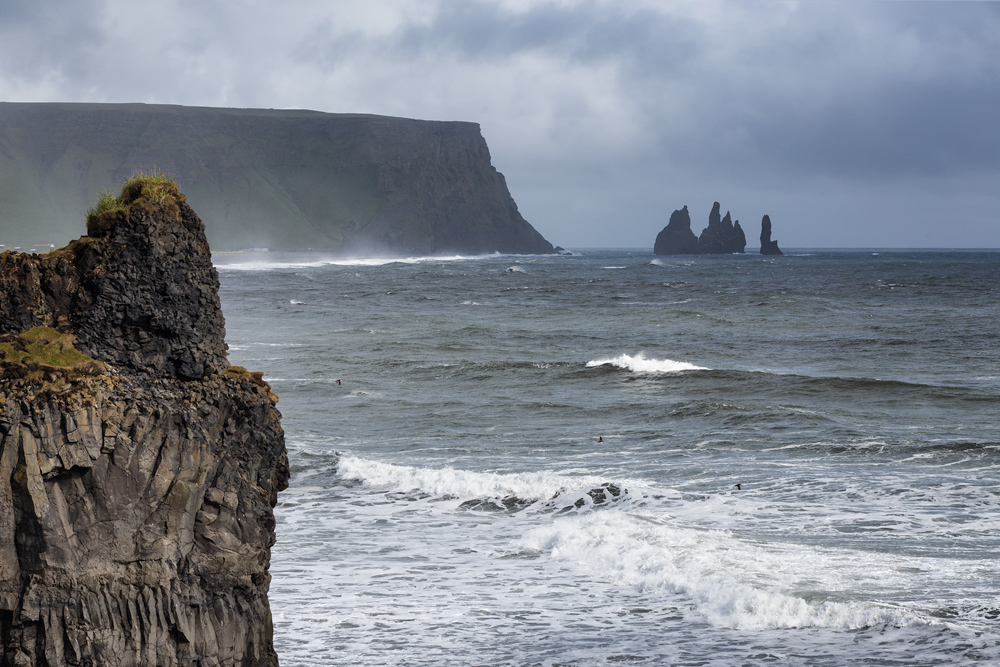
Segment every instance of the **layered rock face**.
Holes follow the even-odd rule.
[[[95,217],[88,226],[90,235],[48,255],[0,254],[0,337],[0,661],[5,665],[276,665],[268,600],[270,548],[275,541],[273,508],[277,492],[287,487],[288,467],[276,398],[260,375],[228,365],[216,275],[201,222],[176,189],[141,187],[122,196],[122,207]]]
[[[776,240],[771,240],[772,224],[768,215],[764,215],[762,219],[762,227],[760,237],[761,246],[760,255],[784,255],[779,248]]]

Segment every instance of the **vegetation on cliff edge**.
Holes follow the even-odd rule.
[[[115,196],[110,190],[101,193],[95,206],[89,209],[87,215],[87,227],[88,235],[94,237],[105,236],[112,229],[120,213],[125,214],[134,208],[139,207],[149,213],[160,210],[179,220],[180,216],[179,204],[185,201],[185,196],[181,194],[176,183],[163,173],[140,173],[126,180],[119,195]]]
[[[75,336],[47,327],[35,327],[19,334],[0,335],[0,379],[22,379],[32,382],[46,382],[57,384],[83,377],[101,375],[106,372],[105,364],[76,350],[73,344]]]

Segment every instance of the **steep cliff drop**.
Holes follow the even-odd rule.
[[[760,255],[784,255],[779,248],[776,240],[771,241],[772,225],[768,215],[764,215],[762,221],[762,226],[760,238],[761,246]]]
[[[48,255],[0,253],[0,520],[0,664],[14,666],[277,665],[268,600],[270,549],[275,540],[273,511],[277,493],[287,487],[288,464],[276,398],[260,375],[228,364],[218,285],[202,223],[172,182],[157,176],[130,179],[119,197],[106,196],[88,218],[88,235]]]

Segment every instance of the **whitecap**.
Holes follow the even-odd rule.
[[[858,574],[843,562],[857,564],[856,559],[812,548],[793,545],[766,548],[721,531],[669,525],[654,518],[613,510],[566,517],[528,531],[513,547],[547,553],[553,560],[568,563],[620,585],[689,597],[701,615],[715,626],[747,630],[807,627],[862,628],[885,623],[900,625],[924,622],[912,612],[868,601],[846,600],[819,589],[836,587],[843,577]]]
[[[711,370],[709,369],[686,362],[667,359],[647,359],[640,353],[634,356],[623,354],[616,357],[588,361],[586,367],[597,367],[605,365],[609,365],[638,373],[668,373],[692,370]]]
[[[419,490],[435,496],[452,496],[462,499],[515,497],[527,501],[548,499],[569,489],[587,488],[600,486],[604,480],[597,477],[585,475],[569,475],[548,471],[512,473],[478,472],[447,467],[437,468],[427,468],[399,465],[369,460],[350,455],[342,455],[338,465],[338,471],[342,478],[360,480],[365,486],[382,487],[398,491],[408,491]]]

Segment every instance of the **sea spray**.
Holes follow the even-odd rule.
[[[708,370],[710,369],[686,362],[667,359],[648,359],[640,353],[633,356],[623,354],[616,357],[593,360],[587,362],[586,367],[590,368],[608,365],[638,373],[669,373],[696,370]]]

